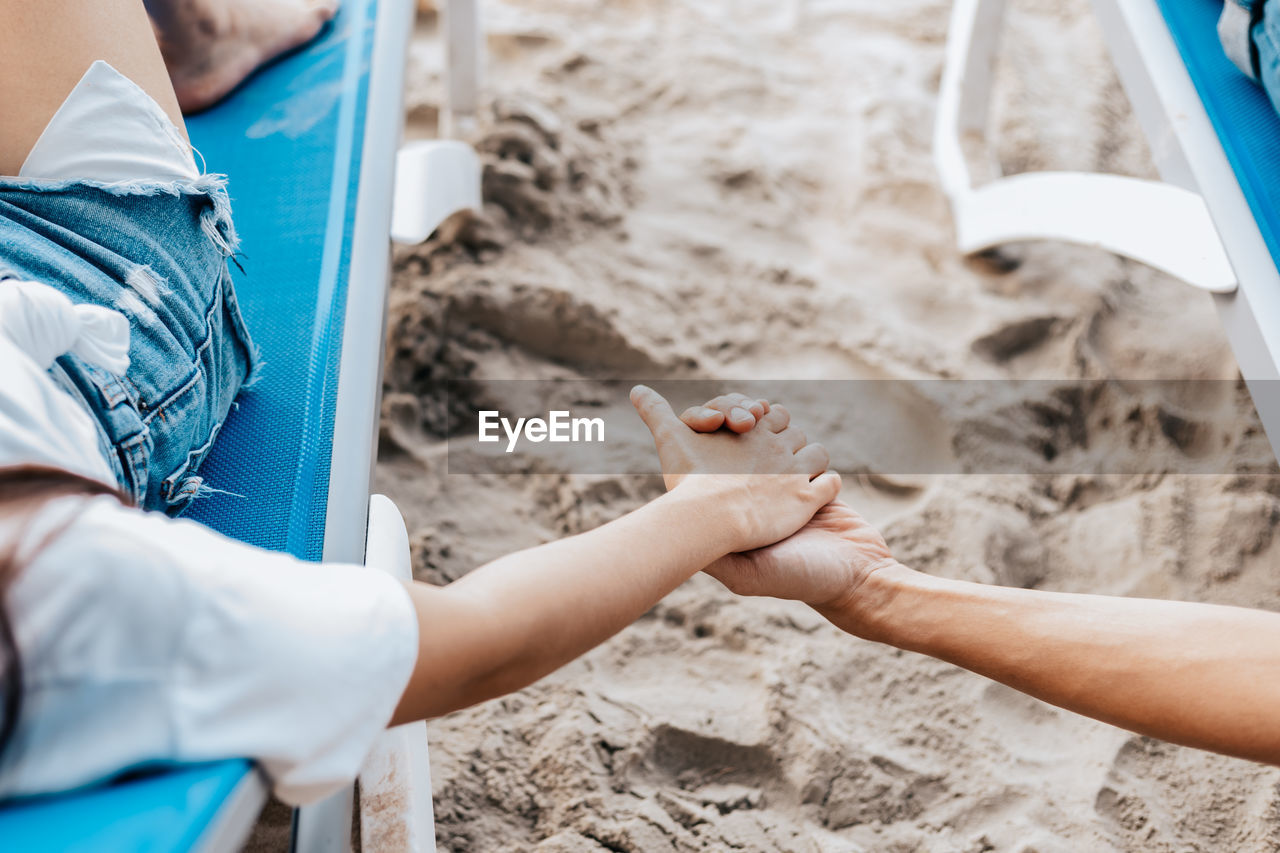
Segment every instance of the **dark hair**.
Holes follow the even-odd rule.
[[[64,530],[65,526],[54,530],[33,548],[23,552],[23,531],[42,506],[48,501],[59,497],[113,495],[125,503],[129,503],[116,489],[101,482],[53,467],[30,466],[0,467],[0,521],[14,521],[17,533],[0,551],[0,713],[0,755],[5,750],[14,736],[21,708],[23,690],[21,661],[5,598],[23,563],[28,562]]]

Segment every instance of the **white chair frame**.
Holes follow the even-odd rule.
[[[933,143],[934,163],[953,212],[958,247],[966,254],[1021,240],[1051,239],[1099,247],[1150,265],[1213,294],[1215,304],[1274,449],[1280,449],[1280,396],[1273,381],[1280,377],[1280,277],[1219,140],[1155,0],[1092,0],[1118,75],[1146,136],[1161,182],[1091,173],[1043,172],[1004,177],[976,186],[964,153],[965,143],[984,145],[996,53],[1005,13],[1005,0],[956,0],[953,8]],[[999,174],[988,149],[988,167]]]
[[[398,509],[380,494],[368,498],[376,455],[390,267],[388,234],[400,242],[421,242],[446,218],[461,209],[480,209],[480,167],[474,151],[463,143],[442,139],[402,147],[393,169],[373,156],[362,160],[361,190],[356,209],[351,267],[352,286],[343,330],[343,358],[339,373],[324,548],[325,561],[360,562],[407,580],[412,578],[408,535]],[[426,726],[420,721],[388,731],[375,746],[360,775],[361,845],[379,853],[435,853],[435,840]],[[462,127],[477,114],[482,54],[477,0],[448,0],[444,10],[448,90],[441,131]],[[372,58],[368,120],[369,126],[402,128],[405,65],[414,4],[396,6],[404,15],[379,15],[376,43],[385,47]],[[354,789],[347,789],[295,813],[292,850],[301,853],[350,853]]]

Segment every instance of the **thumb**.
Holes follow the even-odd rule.
[[[819,508],[820,509],[839,497],[842,485],[840,476],[835,470],[828,470],[810,482],[816,502],[820,501]]]
[[[665,399],[653,389],[643,385],[637,385],[631,390],[630,399],[645,424],[656,439],[669,434],[676,428],[685,428]]]

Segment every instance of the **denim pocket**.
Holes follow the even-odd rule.
[[[169,513],[177,515],[208,488],[197,472],[211,450],[238,393],[252,379],[258,360],[237,305],[230,275],[224,271],[206,317],[207,336],[197,348],[190,382],[155,411],[146,414],[152,429],[163,431],[170,449],[166,462],[171,466],[158,486]]]
[[[153,449],[152,435],[141,413],[136,393],[125,379],[68,354],[59,359],[50,373],[53,379],[95,416],[104,443],[103,452],[116,474],[122,491],[135,503],[141,505],[145,498]]]

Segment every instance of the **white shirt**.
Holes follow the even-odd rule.
[[[43,284],[8,280],[0,283],[0,465],[35,464],[62,468],[112,485],[116,481],[109,464],[102,454],[99,432],[89,413],[51,380],[46,372],[61,355],[70,351],[116,374],[128,369],[129,324],[124,316],[113,310],[91,305],[74,306],[64,294]]]
[[[31,545],[58,531],[50,545],[22,568],[6,598],[23,664],[24,702],[15,738],[0,760],[0,797],[59,791],[102,780],[130,767],[159,760],[194,761],[233,757],[254,758],[272,781],[276,795],[291,805],[316,800],[351,782],[403,693],[417,656],[417,618],[403,584],[383,572],[354,565],[312,564],[238,543],[197,524],[120,506],[113,498],[61,498],[44,506],[26,530],[0,519],[0,549],[16,538]],[[26,464],[53,465],[114,485],[94,419],[45,372],[66,351],[117,374],[128,369],[129,326],[122,314],[100,306],[73,305],[64,294],[43,284],[0,280],[0,467]],[[95,63],[55,116],[23,166],[22,176],[47,179],[168,180],[196,175],[190,151],[154,101],[104,63]],[[84,146],[85,128],[110,145]]]
[[[415,662],[417,633],[413,610],[403,585],[381,571],[356,566],[307,563],[233,542],[198,524],[126,508],[110,497],[58,499],[43,510],[28,542],[73,521],[19,576],[7,597],[24,668],[24,703],[15,740],[0,762],[0,796],[64,790],[109,777],[126,768],[156,760],[197,761],[240,756],[255,758],[281,799],[292,804],[314,801],[353,781],[376,737],[388,724]]]
[[[57,791],[104,779],[130,766],[157,760],[193,761],[242,756],[258,760],[282,800],[294,804],[318,799],[353,780],[377,735],[388,723],[417,658],[417,619],[404,585],[387,574],[360,566],[306,563],[230,540],[196,523],[123,507],[114,498],[62,498],[46,505],[20,538],[35,544],[54,531],[62,530],[21,572],[8,593],[8,605],[24,667],[24,704],[15,739],[0,761],[0,797]],[[68,349],[113,370],[127,349],[128,326],[113,322],[108,309],[72,305],[64,295],[42,284],[0,281],[0,465],[53,464],[111,483],[90,416],[44,373],[53,359]],[[0,543],[20,533],[0,522]]]

